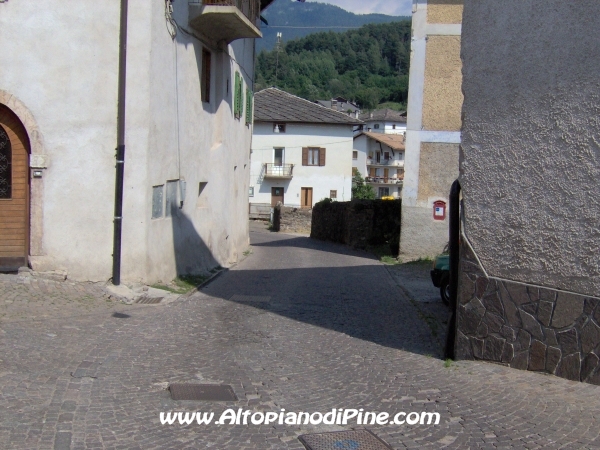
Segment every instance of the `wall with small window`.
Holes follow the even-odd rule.
[[[351,125],[303,124],[279,122],[259,122],[254,124],[250,184],[254,186],[254,197],[250,198],[250,203],[271,204],[273,187],[283,188],[285,206],[300,207],[306,201],[308,189],[313,204],[334,194],[339,201],[348,201],[351,197],[352,170],[353,164],[353,133]],[[277,167],[285,168],[278,172]]]

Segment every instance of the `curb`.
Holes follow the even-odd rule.
[[[229,271],[229,268],[222,268],[211,276],[211,277],[204,281],[189,292],[185,294],[181,295],[180,299],[181,298],[188,298],[190,297],[219,277],[224,273]]]

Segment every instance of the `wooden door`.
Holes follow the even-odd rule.
[[[304,208],[312,208],[313,204],[313,189],[311,188],[301,188],[301,207]]]
[[[283,206],[284,202],[284,191],[283,187],[273,187],[272,189],[271,204],[272,207],[276,206],[278,202],[282,203]]]
[[[26,266],[29,249],[29,170],[28,166],[29,142],[25,129],[17,117],[11,110],[0,104],[0,270],[15,270],[22,266]]]
[[[389,170],[388,168],[384,168],[384,182],[386,182],[387,184],[389,177]]]

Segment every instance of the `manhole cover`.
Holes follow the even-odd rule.
[[[141,304],[157,304],[161,302],[164,297],[151,297],[143,296],[137,300],[136,303]]]
[[[237,295],[233,295],[230,299],[231,301],[240,302],[245,302],[264,303],[268,302],[272,299],[271,298],[270,296],[257,296],[241,295],[235,294]]]
[[[192,384],[171,384],[169,388],[172,400],[185,400],[208,401],[237,401],[238,399],[231,386],[227,385]]]
[[[394,450],[390,446],[368,430],[357,430],[353,431],[333,432],[303,435],[299,437],[300,440],[308,450]]]

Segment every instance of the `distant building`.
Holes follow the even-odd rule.
[[[269,88],[255,94],[255,121],[253,133],[250,178],[250,203],[276,205],[278,201],[287,206],[309,208],[324,198],[348,202],[351,198],[352,174],[353,128],[360,120],[295,96],[276,88]]]
[[[443,214],[438,214],[447,206],[451,185],[458,175],[459,148],[461,140],[461,111],[463,100],[461,88],[462,77],[460,53],[463,0],[418,0],[413,3],[413,30],[411,62],[409,80],[408,117],[406,136],[406,150],[405,173],[402,201],[402,221],[400,245],[400,258],[408,260],[434,256],[442,252],[448,241],[448,221]]]
[[[122,281],[151,283],[170,280],[180,274],[197,273],[236,262],[248,244],[247,196],[252,125],[252,92],[254,73],[254,38],[260,38],[260,13],[271,1],[247,0],[235,3],[166,2],[162,0],[130,2],[127,24],[127,74],[119,83],[120,2],[71,2],[48,0],[43,4],[19,1],[0,2],[0,67],[0,151],[0,269],[13,270],[28,264],[37,271],[63,270],[74,280],[108,281],[113,274],[113,223],[122,221],[121,272]],[[124,161],[123,214],[115,218],[115,167]],[[118,120],[124,123],[124,158],[116,158]],[[121,116],[117,112],[118,86],[126,93]]]
[[[359,117],[365,124],[363,126],[361,131],[366,131],[375,133],[396,134],[405,134],[407,127],[407,119],[406,112],[387,109],[380,109],[371,112],[360,114]]]
[[[404,175],[404,158],[405,148],[403,135],[397,135],[368,132],[363,132],[354,137],[353,167],[365,178],[366,183],[372,186],[378,198],[390,196],[396,198],[401,198]]]
[[[360,113],[360,109],[358,105],[342,97],[338,97],[330,100],[318,100],[314,102],[320,105],[337,111],[346,113],[350,115],[355,115]]]

